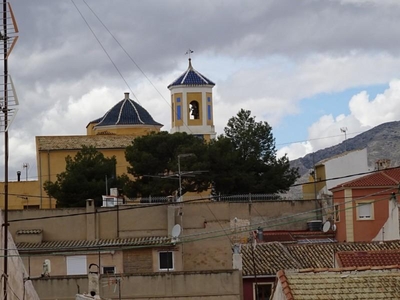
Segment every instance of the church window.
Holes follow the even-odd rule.
[[[177,120],[181,120],[181,105],[178,105],[177,108]]]
[[[191,101],[190,104],[190,119],[199,119],[199,103],[196,101]]]

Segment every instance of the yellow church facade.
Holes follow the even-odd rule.
[[[145,108],[129,98],[129,93],[124,93],[124,99],[120,101],[101,117],[88,123],[86,130],[86,135],[56,136],[36,136],[36,157],[38,180],[32,181],[13,181],[8,183],[8,191],[9,209],[50,209],[56,207],[56,200],[48,196],[42,187],[46,181],[55,181],[58,174],[64,171],[66,166],[65,159],[68,156],[74,157],[83,146],[93,146],[107,157],[115,156],[117,161],[116,170],[116,176],[126,173],[129,165],[125,158],[125,148],[132,143],[135,137],[143,136],[153,132],[159,132],[163,125],[155,121]],[[184,132],[197,135],[207,141],[215,137],[213,120],[212,89],[215,84],[193,69],[189,58],[189,67],[181,76],[168,86],[171,92],[171,133],[178,132]],[[0,208],[4,208],[4,194],[0,200]],[[0,189],[4,191],[4,182],[0,182]]]

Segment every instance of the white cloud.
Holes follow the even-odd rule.
[[[322,116],[308,128],[308,141],[301,143],[295,143],[278,150],[278,155],[289,154],[290,159],[295,159],[309,153],[343,142],[345,135],[340,129],[347,128],[346,137],[350,138],[382,123],[399,120],[400,118],[400,80],[394,79],[389,84],[389,88],[385,90],[383,94],[378,94],[375,98],[370,100],[368,94],[364,91],[353,96],[349,101],[350,115],[342,115],[335,117],[330,114]]]

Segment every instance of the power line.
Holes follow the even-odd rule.
[[[236,231],[229,233],[232,228],[228,228],[224,229],[197,233],[184,236],[181,237],[179,243],[183,244],[214,238],[227,236],[230,241],[229,236],[255,230],[258,226],[270,223],[267,227],[274,227],[291,224],[310,219],[308,218],[298,219],[291,221],[279,222],[279,221],[314,212],[316,210],[311,210],[290,216],[280,217],[256,223],[251,226],[246,225],[237,227],[243,229],[238,232]],[[87,252],[101,252],[113,250],[124,250],[144,248],[150,247],[147,245],[142,245],[109,247],[105,246],[102,249],[100,246],[95,245],[91,246],[81,246],[75,247],[69,251],[62,251],[62,253],[52,252],[41,253],[34,255],[30,254],[28,250],[21,250],[27,253],[19,256],[40,256],[52,254],[53,255],[65,255],[69,253],[75,253],[75,251],[81,249]],[[348,203],[364,199],[372,196],[381,195],[382,197],[370,202],[372,203],[387,200],[387,194],[383,194],[393,189],[387,189],[382,191],[370,194],[343,202],[342,204]],[[344,211],[355,208],[357,207],[357,203],[352,206],[341,209],[338,211]],[[170,242],[154,245],[156,247],[171,246]],[[18,254],[14,255],[9,255],[9,257],[14,256],[18,256]],[[17,251],[19,249],[9,249]],[[195,237],[192,239],[189,237]]]
[[[71,0],[71,1],[77,10],[89,29],[99,44],[103,51],[107,56],[122,79],[125,83],[128,88],[139,103],[141,103],[140,102],[135,94],[132,90],[130,86],[117,66],[105,48],[93,30],[85,18],[82,13],[79,9],[77,5],[75,4],[74,0]]]

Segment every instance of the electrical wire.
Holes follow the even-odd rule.
[[[292,187],[301,186],[305,185],[322,183],[323,182],[328,182],[328,181],[341,179],[348,178],[356,176],[360,176],[381,172],[384,170],[372,170],[373,171],[362,172],[345,175],[341,176],[324,179],[321,179],[314,182],[309,182],[294,184],[290,186]],[[48,196],[44,196],[31,194],[29,194],[9,193],[9,195],[20,197],[42,198],[49,198]],[[385,170],[392,170],[399,169],[400,167],[400,166],[396,166],[398,167],[386,168]],[[225,197],[234,196],[229,194],[225,194],[220,196],[221,197]],[[305,200],[300,198],[298,199],[289,199],[294,201],[301,200]],[[197,200],[203,200],[208,199],[210,198],[200,198]],[[0,195],[5,193],[1,192],[0,191]],[[167,205],[170,203],[164,203]]]
[[[75,3],[74,0],[71,0],[71,1],[82,18],[93,35],[102,49],[104,53],[105,53],[110,61],[113,65],[116,70],[126,85],[138,102],[140,103],[140,102],[135,94],[132,90],[130,86],[125,78],[113,60],[101,42],[82,13],[78,7]]]
[[[38,253],[30,253],[27,251],[22,249],[20,250],[21,254],[9,255],[10,256],[19,256],[23,257],[28,256],[62,255],[75,254],[77,250],[87,250],[82,252],[88,254],[92,253],[105,252],[115,250],[126,250],[146,248],[153,246],[154,247],[171,247],[170,241],[163,244],[151,245],[107,247],[101,249],[100,246],[102,245],[89,247],[81,246],[83,247],[75,247],[69,251]],[[225,230],[221,234],[222,230],[217,230],[213,231],[209,231],[204,233],[199,233],[188,235],[181,237],[178,243],[182,244],[215,238],[223,237],[227,234]],[[298,219],[290,221],[280,222],[276,222],[276,221],[289,218],[294,216],[288,216],[290,217],[277,218],[269,220],[272,224],[267,226],[270,228],[301,222],[305,220],[309,220],[309,218]],[[230,235],[245,233],[256,229],[260,225],[264,224],[266,222],[259,222],[250,227],[248,226],[240,226],[244,229],[238,232],[232,231],[232,228],[227,229],[232,233],[227,233]],[[366,198],[386,192],[391,189],[374,193],[348,201],[349,202],[361,200]],[[375,203],[380,201],[387,200],[386,194],[382,197],[370,202]],[[356,203],[355,205],[339,210],[344,211],[355,208],[359,205]],[[307,213],[305,212],[295,215],[297,216]],[[38,248],[31,251],[37,252]]]
[[[181,237],[179,243],[188,243],[211,238],[215,238],[234,235],[251,231],[257,229],[261,225],[266,226],[269,228],[301,222],[309,220],[308,216],[299,219],[297,217],[315,212],[318,210],[322,211],[324,209],[322,208],[311,210],[288,216],[275,218],[269,220],[247,225],[236,227],[234,232],[231,227],[225,229],[202,232],[186,235]],[[382,197],[370,202],[375,203],[380,201],[387,200],[387,194],[384,194],[394,189],[392,188],[355,198],[348,197],[352,199],[339,204],[343,205],[348,203],[357,201],[379,195]],[[114,248],[107,247],[104,251],[108,251],[114,249],[134,249],[146,247],[150,245],[143,245],[141,246],[121,246]],[[83,249],[89,251],[94,251],[101,246],[94,245],[89,247],[88,246],[74,247],[74,249]],[[355,205],[338,210],[343,211],[356,208],[359,204],[355,203]],[[170,246],[170,243],[152,245],[156,247]],[[284,220],[296,218],[295,220],[289,221],[284,221]],[[26,252],[22,248],[20,252]],[[36,249],[31,251],[38,251]],[[326,216],[327,212],[323,215]]]

